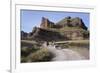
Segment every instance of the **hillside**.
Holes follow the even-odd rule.
[[[78,17],[74,18],[69,17],[65,17],[65,18],[56,23],[56,25],[58,25],[62,26],[62,28],[67,26],[67,27],[71,28],[75,27],[73,28],[77,27],[76,28],[78,27],[81,28],[85,30],[87,30],[87,28],[84,23],[82,19]]]
[[[56,23],[55,23],[44,17],[43,16],[41,22],[40,27],[33,27],[33,30],[32,31],[28,33],[23,31],[21,31],[21,39],[33,40],[40,41],[61,41],[66,40],[81,39],[88,39],[89,37],[89,30],[88,32],[87,28],[81,18],[77,17],[76,18],[66,17],[58,22]]]
[[[32,34],[32,35],[30,35],[28,36],[28,39],[30,39],[30,40],[36,40],[36,41],[57,41],[57,40],[61,41],[61,40],[67,40],[68,39],[59,33],[59,32],[56,31],[48,30],[47,29],[42,29],[42,28],[35,28],[34,31],[30,32],[29,34]],[[34,33],[34,34],[33,34]]]

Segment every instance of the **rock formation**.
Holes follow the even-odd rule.
[[[31,40],[42,41],[55,41],[60,40],[58,41],[63,40],[67,40],[67,38],[62,35],[58,32],[45,29],[41,28],[35,28],[34,31],[33,31],[29,34],[33,34],[28,36],[30,38],[27,38]]]
[[[79,27],[84,29],[87,30],[87,28],[84,23],[82,19],[78,17],[74,18],[72,18],[69,16],[67,17],[66,17],[58,22],[56,23],[49,21],[47,18],[43,17],[42,18],[41,24],[40,27],[43,28],[62,28],[66,26],[71,27]]]
[[[88,39],[89,37],[89,30],[88,32],[87,28],[84,23],[82,19],[78,17],[74,18],[72,18],[69,16],[67,17],[66,17],[63,19],[56,23],[55,23],[44,17],[43,16],[41,22],[40,27],[36,28],[38,27],[34,27],[32,31],[33,32],[27,33],[26,34],[23,30],[21,33],[21,39],[35,40],[38,41],[54,41],[67,40],[71,40],[75,39],[73,40],[78,39]]]
[[[84,23],[82,19],[78,17],[74,18],[68,17],[66,17],[57,23],[55,24],[63,26],[60,28],[66,27],[64,26],[73,27],[79,27],[83,29],[87,30],[87,28]]]
[[[57,25],[53,22],[52,22],[46,18],[44,17],[42,17],[42,22],[41,20],[40,28],[46,28],[44,29],[53,28],[61,28],[61,26],[59,25]]]

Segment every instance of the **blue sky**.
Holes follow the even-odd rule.
[[[90,17],[89,13],[75,12],[60,12],[46,11],[42,11],[28,10],[22,10],[20,11],[21,23],[20,21],[21,25],[21,30],[25,31],[26,32],[31,32],[34,26],[40,27],[39,26],[41,22],[42,17],[46,17],[47,18],[51,21],[55,22],[55,23],[68,16],[74,17],[78,17],[82,18],[83,21],[87,27],[89,27]]]

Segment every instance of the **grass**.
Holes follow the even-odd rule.
[[[59,41],[54,43],[61,44],[67,44],[65,43],[70,44],[75,44],[73,43],[78,44],[89,44],[89,40],[71,40],[67,41]]]
[[[46,48],[42,48],[36,51],[37,52],[32,52],[26,57],[21,57],[21,62],[41,62],[50,61],[52,57],[52,55]]]
[[[21,56],[24,57],[28,56],[29,54],[37,51],[38,50],[40,49],[34,45],[33,46],[29,48],[30,47],[21,47]]]
[[[33,41],[21,40],[21,63],[34,62],[40,62],[44,61],[42,62],[49,61],[50,61],[52,57],[52,54],[48,51],[49,50],[45,48],[41,48],[39,42],[37,45],[37,43]]]
[[[44,48],[42,49],[41,49],[38,51],[29,55],[28,58],[31,59],[31,62],[39,62],[44,61],[42,62],[46,61],[50,61],[52,57],[50,52],[45,48]]]
[[[68,42],[69,47],[82,47],[89,48],[89,40],[76,40],[78,41],[74,41]]]

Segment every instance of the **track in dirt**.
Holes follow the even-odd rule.
[[[60,48],[55,48],[55,46],[50,45],[45,47],[47,47],[47,48],[54,56],[52,60],[52,61],[56,61],[63,60],[61,61],[68,60],[82,60],[86,58],[84,57],[77,52],[66,48],[67,49],[62,49],[59,47]]]

